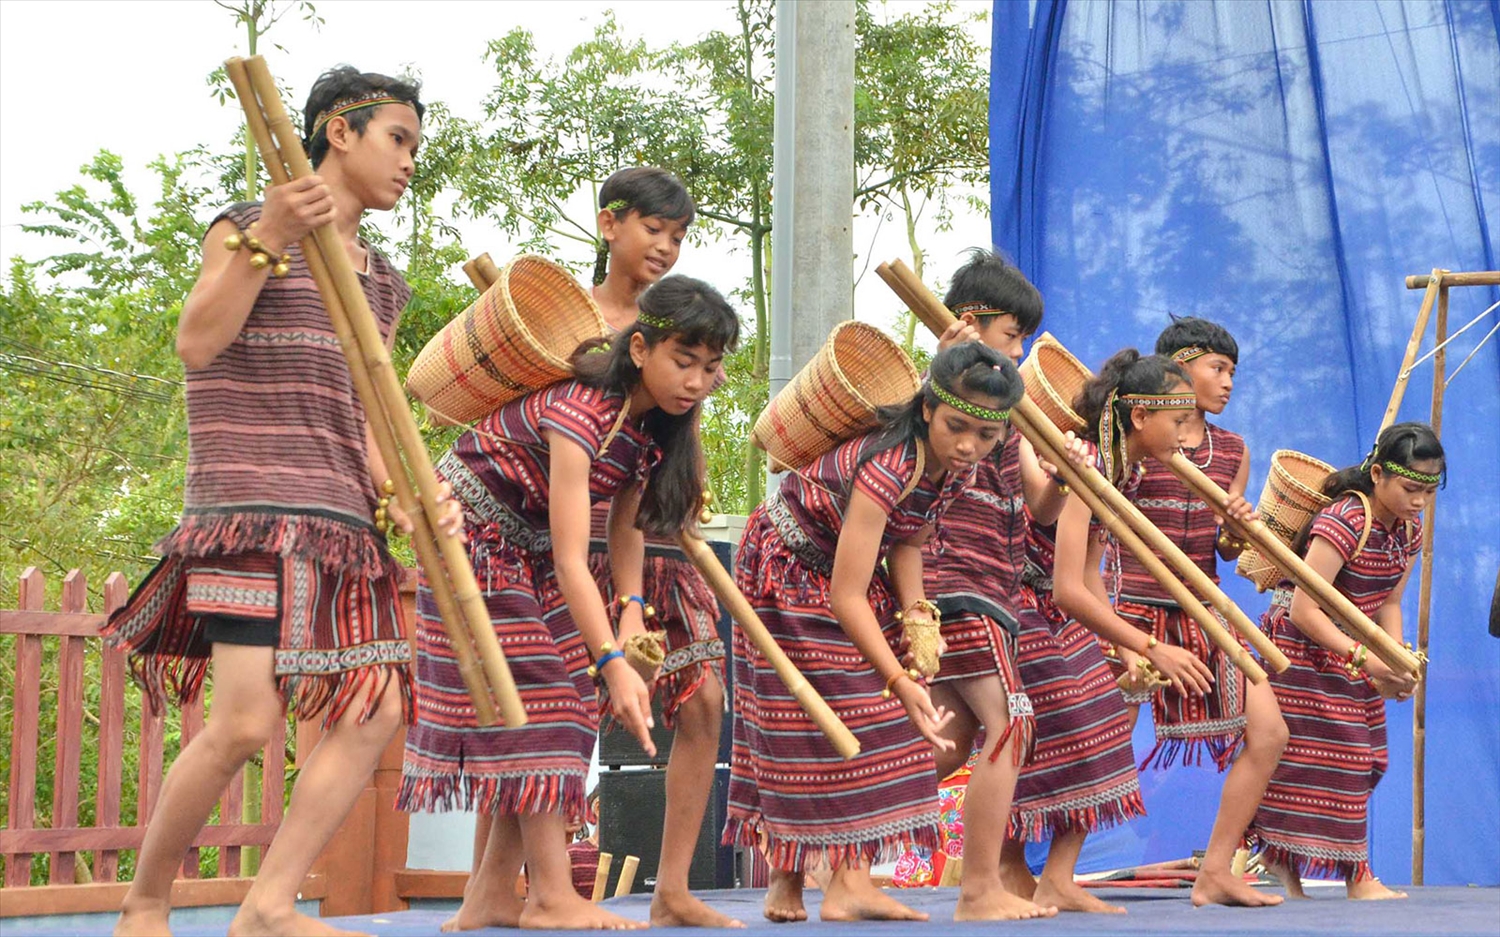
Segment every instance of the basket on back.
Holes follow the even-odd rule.
[[[1320,492],[1324,480],[1334,471],[1333,467],[1310,456],[1284,448],[1273,453],[1270,470],[1257,507],[1263,521],[1277,537],[1290,546],[1304,525],[1332,501]],[[1272,587],[1287,574],[1252,546],[1246,549],[1239,557],[1236,568],[1238,574],[1252,581],[1261,593]]]
[[[1087,423],[1073,410],[1072,405],[1078,394],[1093,376],[1092,372],[1075,357],[1049,332],[1044,332],[1033,341],[1030,352],[1019,368],[1027,394],[1059,429],[1065,432],[1082,430]]]
[[[752,431],[751,442],[769,454],[775,467],[801,469],[843,442],[878,426],[877,408],[910,401],[920,387],[920,377],[910,359],[897,343],[875,326],[850,320],[836,326],[822,348],[782,390],[759,416]]]
[[[572,376],[568,360],[582,341],[608,335],[607,325],[588,293],[564,267],[536,255],[521,255],[506,265],[493,285],[434,336],[417,356],[408,374],[406,388],[440,419],[463,423],[479,419],[513,399]]]

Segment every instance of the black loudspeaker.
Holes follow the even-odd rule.
[[[636,740],[623,727],[615,726],[609,731],[601,733],[599,759],[601,766],[606,768],[632,766],[665,766],[670,755],[673,732],[666,728],[658,699],[653,699],[653,714],[655,725],[651,735],[658,754],[653,758],[647,755]],[[725,698],[731,705],[727,706],[721,724],[720,744],[717,761],[725,765],[730,761],[732,721],[732,666],[733,626],[731,618],[721,602],[717,630],[720,638],[724,643],[726,652],[725,669]],[[726,541],[709,541],[710,547],[726,569],[732,571],[734,551],[737,545]]]
[[[599,850],[612,854],[613,860],[607,894],[613,895],[621,866],[627,855],[637,856],[640,861],[632,893],[650,893],[655,885],[661,846],[663,817],[665,813],[665,770],[649,768],[641,770],[606,770],[599,777],[600,815]],[[716,769],[708,805],[695,847],[689,874],[689,887],[694,890],[736,888],[734,848],[719,845],[725,821],[730,769],[721,767]]]

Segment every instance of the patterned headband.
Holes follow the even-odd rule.
[[[1194,394],[1133,394],[1119,395],[1117,390],[1112,390],[1106,400],[1099,420],[1098,445],[1106,476],[1114,484],[1117,479],[1117,455],[1123,443],[1123,428],[1117,425],[1115,410],[1118,403],[1123,402],[1131,407],[1142,406],[1149,410],[1196,409],[1197,399]]]
[[[624,199],[614,199],[604,206],[604,209],[608,210],[614,213],[618,212],[629,207],[629,202]]]
[[[362,96],[346,99],[336,102],[329,108],[318,114],[311,132],[308,136],[309,141],[314,139],[330,120],[356,110],[390,103],[410,105],[410,102],[404,101],[391,95],[383,90],[368,93]]]
[[[984,407],[964,399],[949,391],[940,384],[934,380],[930,384],[936,396],[944,403],[951,407],[978,419],[995,422],[1008,422],[1010,415],[1010,410],[1000,410]]]
[[[1130,394],[1122,395],[1119,399],[1131,407],[1142,406],[1149,410],[1195,409],[1197,404],[1197,398],[1195,394],[1189,393],[1181,394]]]
[[[669,319],[648,313],[642,312],[637,315],[637,322],[655,329],[666,332],[674,331],[677,327],[676,323]]]
[[[1208,350],[1199,346],[1194,345],[1179,349],[1170,356],[1173,361],[1182,364],[1209,353]]]
[[[1425,485],[1432,485],[1439,484],[1442,480],[1442,474],[1431,474],[1419,472],[1389,460],[1381,463],[1383,470]]]
[[[976,316],[1001,315],[1010,314],[1005,311],[991,307],[981,301],[967,301],[955,305],[950,309],[954,315],[960,317],[965,314],[972,314]]]

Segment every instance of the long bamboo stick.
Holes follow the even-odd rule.
[[[1223,592],[1216,584],[1107,480],[1091,466],[1077,472],[1082,482],[1103,500],[1105,504],[1134,530],[1155,555],[1161,558],[1236,629],[1278,674],[1290,666],[1289,660]],[[957,319],[904,263],[897,261],[877,267],[877,273],[915,312],[918,307],[925,307],[920,318],[939,334]],[[1066,453],[1066,441],[1030,398],[1024,394],[1018,404],[1012,408],[1012,417],[1019,413],[1023,419],[1016,425],[1031,424],[1031,431],[1023,430],[1036,446],[1038,437],[1046,441],[1046,448],[1057,454]],[[1233,660],[1241,657],[1232,649],[1241,647],[1211,615],[1205,621],[1196,619],[1208,637]]]
[[[420,494],[419,509],[427,514],[429,526],[435,527],[438,486],[432,463],[405,401],[405,397],[349,257],[331,223],[312,232],[327,264],[335,289],[342,298],[376,392],[392,422],[397,439],[413,473]],[[440,536],[436,540],[484,670],[506,726],[517,727],[526,724],[526,713],[497,639],[465,549],[457,537]],[[314,174],[297,133],[287,115],[274,82],[261,56],[245,59],[246,69],[279,151],[294,179]]]
[[[785,654],[712,551],[702,539],[683,531],[679,536],[679,542],[686,556],[703,574],[718,598],[730,612],[731,617],[772,666],[783,683],[823,732],[838,753],[847,759],[859,753],[860,747],[855,737]],[[481,290],[487,289],[500,275],[488,254],[481,254],[465,265],[466,272],[473,266],[472,276]]]
[[[488,288],[488,284],[483,280],[478,271],[476,265],[476,259],[471,259],[461,266],[463,271],[469,279],[472,285],[482,293]]]
[[[1500,271],[1481,271],[1477,272],[1442,273],[1441,282],[1449,286],[1471,286],[1500,285]],[[1406,288],[1410,290],[1425,289],[1431,284],[1432,277],[1428,275],[1411,275],[1405,278]]]
[[[1422,886],[1425,876],[1425,779],[1426,693],[1427,681],[1423,678],[1415,689],[1413,717],[1413,811],[1412,884]],[[1435,535],[1436,500],[1435,494],[1426,507],[1423,534],[1417,637],[1418,665],[1425,657],[1429,643]],[[1437,306],[1433,384],[1430,414],[1430,424],[1435,435],[1441,436],[1445,386],[1445,350],[1442,346],[1447,338],[1449,285],[1445,274],[1439,293]]]
[[[302,241],[304,258],[318,287],[348,365],[355,390],[361,401],[365,401],[368,421],[378,451],[390,470],[397,501],[413,520],[413,546],[424,569],[428,570],[433,594],[453,648],[460,675],[474,703],[479,725],[494,725],[498,719],[489,686],[475,656],[470,635],[464,627],[438,554],[434,533],[406,475],[386,412],[359,355],[359,348],[341,298],[334,286],[319,245],[310,235]],[[284,184],[291,180],[259,107],[245,106],[247,125],[274,185]],[[242,103],[256,100],[243,59],[230,59],[225,69]]]
[[[771,665],[782,682],[843,758],[850,759],[860,752],[859,742],[783,651],[713,552],[702,539],[684,531],[679,536],[678,540],[686,556],[703,574],[708,584],[728,610],[740,628]]]
[[[1417,318],[1407,344],[1397,378],[1380,426],[1381,431],[1393,424],[1398,413],[1410,378],[1410,372],[1422,339],[1425,334],[1429,317],[1447,273],[1440,268],[1434,268],[1427,279],[1426,290]]]
[[[1313,569],[1260,520],[1248,525],[1234,521],[1233,526],[1316,600],[1324,608],[1349,627],[1379,658],[1396,672],[1419,673],[1420,665],[1416,658],[1356,607],[1353,603]],[[1230,496],[1188,459],[1179,453],[1172,456],[1168,466],[1186,485],[1216,509],[1223,511],[1227,506]]]

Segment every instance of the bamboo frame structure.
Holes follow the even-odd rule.
[[[722,564],[702,539],[686,530],[679,534],[679,543],[685,555],[704,576],[708,584],[740,629],[771,665],[785,686],[823,733],[840,756],[849,760],[861,751],[858,740],[780,647]],[[481,290],[486,289],[498,278],[499,272],[487,254],[480,254],[464,265],[464,270]]]
[[[491,624],[463,544],[457,537],[441,535],[436,526],[439,487],[434,471],[353,266],[331,223],[312,232],[302,243],[304,256],[318,287],[365,410],[375,443],[389,472],[398,502],[413,521],[413,545],[427,573],[466,687],[473,700],[480,725],[496,724],[496,704],[506,727],[519,727],[526,723],[525,710]],[[231,58],[224,65],[246,114],[247,126],[275,185],[314,173],[263,58],[256,56],[247,59]]]
[[[1012,409],[1012,421],[1047,460],[1054,463],[1067,482],[1126,549],[1130,550],[1181,604],[1208,637],[1255,684],[1266,680],[1265,672],[1240,645],[1188,590],[1179,575],[1232,625],[1276,672],[1285,671],[1291,662],[1193,562],[1092,466],[1080,470],[1066,458],[1066,438],[1025,394]],[[901,260],[877,266],[877,273],[926,325],[940,336],[957,319]]]
[[[1429,275],[1414,275],[1404,278],[1407,290],[1424,289],[1424,298],[1411,334],[1381,425],[1381,431],[1394,423],[1404,397],[1417,351],[1425,334],[1430,311],[1436,306],[1434,369],[1429,421],[1434,433],[1440,437],[1446,384],[1445,377],[1448,302],[1450,287],[1481,286],[1500,286],[1500,271],[1452,272],[1435,267]],[[1413,701],[1413,765],[1411,882],[1417,886],[1422,885],[1425,877],[1425,762],[1427,681],[1423,679],[1417,685]],[[1425,510],[1421,560],[1416,655],[1418,661],[1425,661],[1429,645],[1435,535],[1436,501],[1435,496]]]

